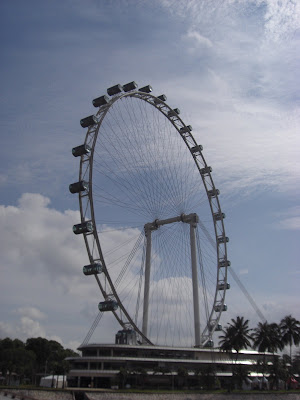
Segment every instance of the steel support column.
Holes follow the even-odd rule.
[[[142,332],[147,338],[148,330],[148,319],[149,297],[150,276],[151,264],[151,247],[152,243],[151,232],[151,228],[149,228],[145,227],[145,234],[147,242],[146,245],[146,252],[145,271],[144,292],[143,316]]]
[[[200,319],[199,298],[198,275],[197,266],[196,245],[195,234],[196,222],[190,222],[190,235],[191,257],[192,276],[193,294],[194,317],[195,342],[195,346],[198,347],[200,346]]]
[[[149,301],[150,280],[151,264],[151,251],[152,241],[151,234],[153,230],[157,230],[161,226],[177,222],[182,222],[190,225],[190,236],[191,258],[192,277],[193,295],[194,319],[195,341],[195,346],[200,347],[200,318],[199,295],[197,263],[197,251],[195,235],[195,230],[199,220],[197,214],[193,213],[188,215],[183,214],[179,216],[163,220],[155,220],[154,222],[145,224],[144,228],[146,239],[146,253],[145,270],[144,293],[143,316],[142,331],[143,335],[147,337],[148,333],[148,323]]]

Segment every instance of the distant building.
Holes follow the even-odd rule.
[[[118,386],[120,381],[120,371],[126,375],[126,382],[132,386],[141,384],[147,386],[152,384],[171,387],[178,386],[178,370],[185,371],[186,386],[199,386],[199,377],[196,372],[201,371],[205,374],[214,373],[222,386],[226,386],[226,382],[232,376],[232,365],[239,366],[253,377],[258,377],[263,374],[258,373],[257,362],[265,357],[266,362],[272,362],[274,355],[270,353],[265,354],[254,351],[241,351],[235,363],[236,353],[230,354],[214,349],[140,345],[136,344],[134,337],[129,332],[119,331],[116,337],[117,344],[90,344],[82,345],[78,348],[82,353],[82,357],[74,357],[66,359],[70,362],[71,367],[68,374],[68,386],[79,387],[107,387]]]

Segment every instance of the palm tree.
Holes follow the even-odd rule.
[[[258,366],[261,367],[263,374],[268,369],[268,365],[266,364],[265,357],[265,352],[267,351],[273,353],[275,359],[274,353],[278,350],[282,350],[284,346],[282,342],[281,337],[280,329],[278,324],[274,323],[269,324],[265,321],[264,323],[259,322],[257,328],[254,329],[253,340],[253,347],[258,349],[259,352],[263,352],[264,354],[262,363],[258,363]]]
[[[119,379],[119,386],[122,390],[124,388],[126,381],[126,380],[128,377],[129,371],[124,367],[120,367],[120,369],[117,375]]]
[[[189,376],[188,371],[185,367],[181,366],[178,369],[177,373],[178,379],[178,385],[181,389],[182,386],[186,386],[187,384],[188,374]]]
[[[283,350],[283,343],[281,337],[280,327],[275,323],[268,324],[267,321],[263,323],[259,322],[257,328],[254,329],[253,340],[253,344],[254,348],[257,348],[259,352],[265,353],[266,351],[274,353],[278,350]]]
[[[269,377],[268,377],[270,384],[271,389],[276,388],[277,391],[279,388],[279,381],[281,380],[285,382],[287,381],[289,374],[284,359],[276,357],[274,357],[273,363],[270,365],[269,370]]]
[[[231,322],[223,330],[224,335],[220,336],[220,349],[227,352],[232,353],[233,348],[236,351],[235,364],[237,361],[240,350],[245,349],[249,346],[251,347],[251,343],[252,337],[250,333],[252,331],[249,327],[249,320],[244,320],[244,317],[237,316],[236,320],[231,318]],[[233,370],[233,377],[235,376],[235,372]]]
[[[292,364],[292,345],[298,345],[300,342],[300,322],[294,318],[290,315],[288,315],[281,320],[280,325],[280,329],[282,337],[282,340],[283,344],[291,346],[290,347],[290,361]]]
[[[237,354],[236,359],[240,350],[245,349],[249,346],[251,347],[251,342],[252,338],[251,333],[250,335],[251,330],[248,325],[250,320],[244,320],[244,317],[237,316],[236,320],[231,319],[231,323],[228,324],[223,331],[224,335],[220,336],[220,349],[228,352],[234,349]]]

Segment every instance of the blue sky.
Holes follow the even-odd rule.
[[[193,126],[197,141],[203,145],[207,162],[213,167],[214,181],[221,192],[220,201],[226,216],[226,232],[230,239],[228,253],[234,269],[270,322],[276,322],[289,313],[300,319],[299,304],[300,154],[299,47],[300,7],[298,2],[269,0],[263,1],[173,1],[169,0],[137,1],[30,1],[2,1],[0,5],[1,55],[1,105],[0,110],[2,145],[0,151],[1,221],[1,245],[0,338],[9,335],[23,338],[38,335],[54,338],[74,347],[82,341],[95,315],[99,295],[96,286],[82,277],[81,268],[87,261],[82,239],[74,236],[70,227],[79,220],[77,199],[67,191],[68,184],[77,180],[79,162],[71,156],[71,148],[82,143],[85,131],[79,125],[80,118],[95,112],[90,100],[104,93],[109,86],[134,80],[141,86],[151,83],[155,94],[165,93],[171,106],[180,108],[184,121]],[[243,314],[255,325],[257,317],[232,281],[232,288],[227,297],[228,312],[222,316],[223,326],[232,317]],[[111,330],[118,329],[113,321],[108,321],[105,328],[99,328],[99,339],[109,340]]]

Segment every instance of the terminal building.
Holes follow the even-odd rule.
[[[193,387],[201,386],[199,383],[205,374],[214,376],[220,386],[226,387],[231,376],[233,368],[244,370],[251,377],[256,379],[262,376],[258,371],[258,361],[264,358],[266,362],[272,362],[274,355],[270,353],[261,353],[254,351],[240,351],[237,358],[235,352],[231,353],[222,352],[217,349],[209,348],[189,348],[145,345],[137,344],[135,340],[135,331],[119,331],[116,336],[115,344],[83,344],[78,348],[82,353],[81,357],[67,358],[71,366],[68,375],[68,385],[74,387],[81,387],[108,388],[120,386],[120,380],[124,379],[123,383],[131,386],[150,386],[171,388],[184,386]]]

